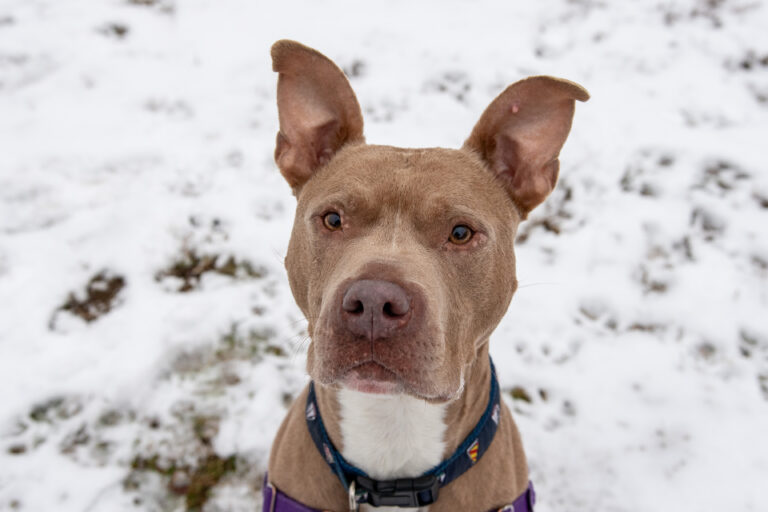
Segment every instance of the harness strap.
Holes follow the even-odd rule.
[[[262,512],[326,512],[319,509],[310,508],[291,498],[272,485],[265,475],[265,483],[263,489],[263,507]],[[525,492],[521,495],[512,503],[499,508],[492,509],[488,512],[534,512],[535,496],[533,485],[530,481],[529,485]]]
[[[265,474],[265,481],[263,489],[263,505],[262,512],[324,512],[317,509],[311,508],[300,503],[294,500],[269,483]]]

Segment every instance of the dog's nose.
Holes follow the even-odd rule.
[[[343,297],[341,308],[341,313],[347,328],[353,333],[373,340],[389,337],[407,324],[411,316],[411,301],[405,290],[400,286],[391,282],[380,280],[359,280],[350,285]]]

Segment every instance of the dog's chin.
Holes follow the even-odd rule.
[[[433,393],[428,387],[424,389],[417,385],[413,385],[396,373],[376,362],[371,361],[355,366],[348,370],[333,384],[338,387],[358,392],[379,395],[394,395],[405,394],[432,403],[443,403],[451,401],[458,396],[454,393]]]
[[[395,373],[373,361],[361,364],[350,369],[346,373],[339,381],[339,385],[347,389],[364,393],[379,394],[399,394],[405,392],[405,386]]]

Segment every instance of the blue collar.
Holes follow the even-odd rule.
[[[311,436],[317,448],[350,496],[350,508],[357,503],[366,503],[376,506],[388,506],[417,507],[431,504],[437,500],[440,488],[450,483],[476,464],[490,445],[496,432],[500,418],[500,393],[494,365],[491,360],[491,385],[488,405],[476,426],[459,446],[453,455],[419,477],[383,481],[370,478],[365,472],[346,461],[331,442],[325,429],[316,400],[314,383],[310,382],[305,412],[307,425]]]

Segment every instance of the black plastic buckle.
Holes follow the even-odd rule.
[[[355,476],[357,489],[368,493],[367,502],[375,507],[382,506],[417,507],[432,504],[437,500],[440,486],[437,477],[433,475],[421,476],[423,477],[380,481],[361,476]]]

